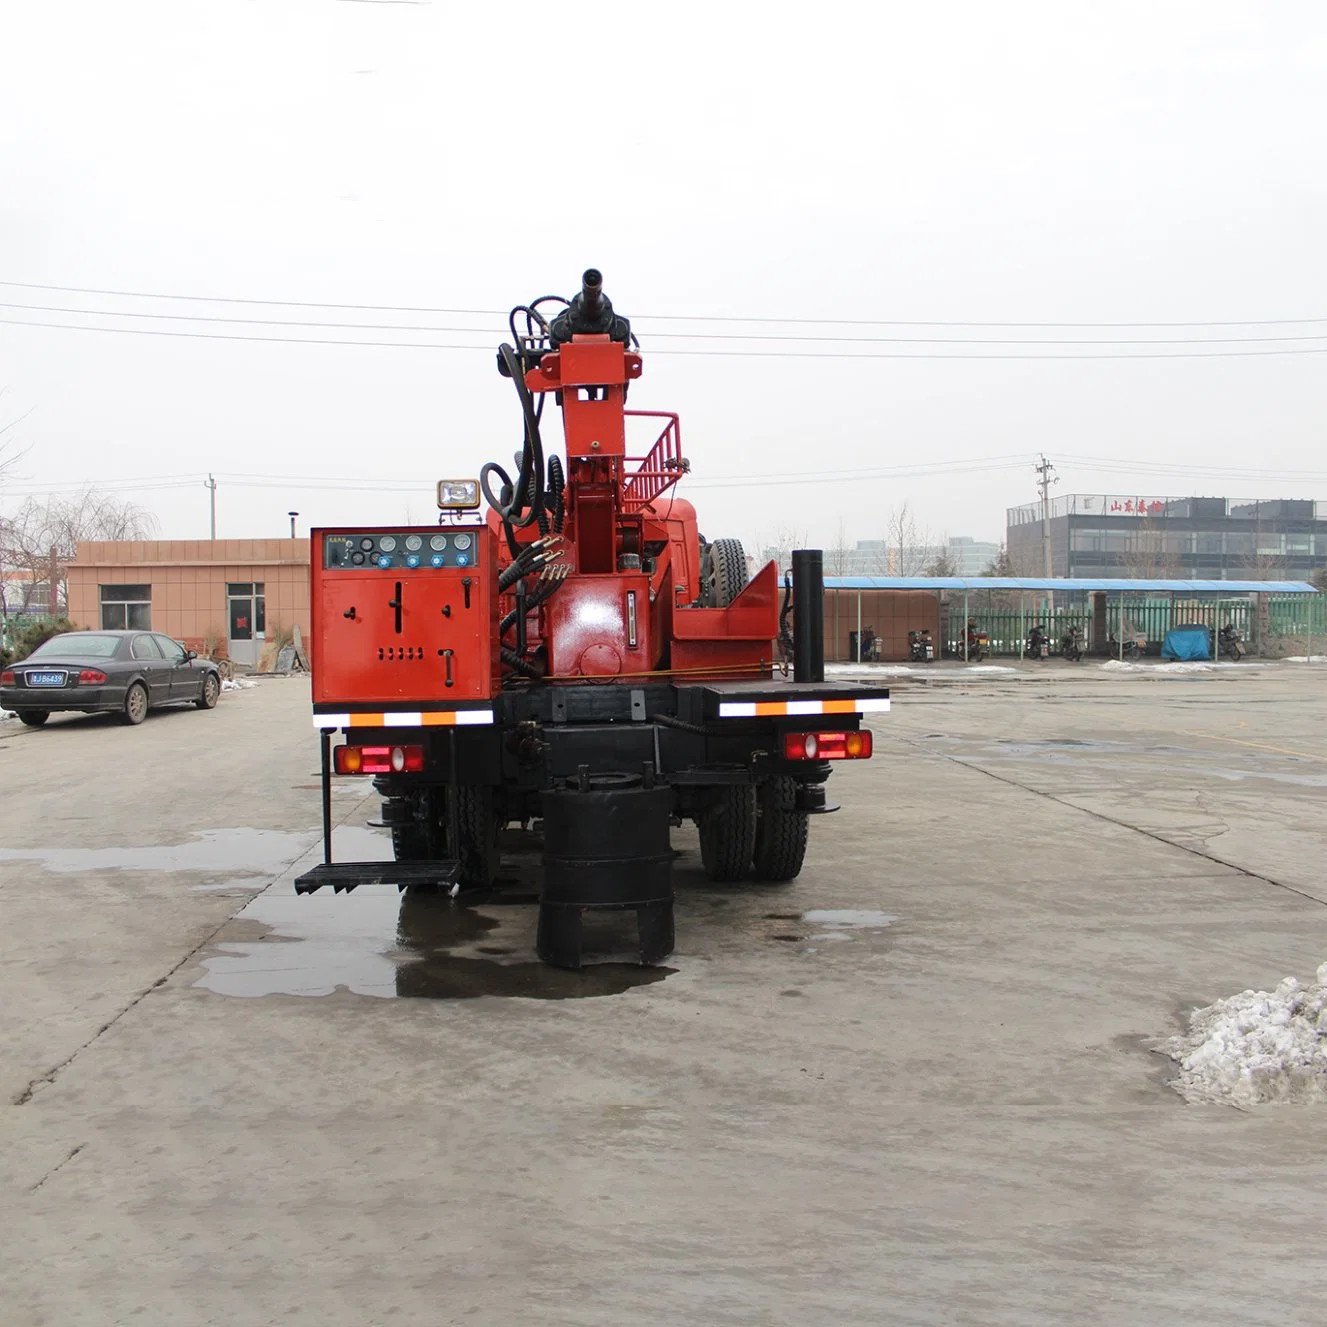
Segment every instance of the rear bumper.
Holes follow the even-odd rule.
[[[0,708],[11,711],[42,710],[52,712],[117,710],[123,705],[125,692],[123,687],[80,686],[52,688],[48,691],[40,688],[5,688],[0,691]]]

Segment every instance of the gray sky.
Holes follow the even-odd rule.
[[[1020,357],[1327,349],[1327,7],[1312,2],[836,4],[419,4],[342,0],[55,0],[4,6],[0,33],[0,280],[119,291],[491,311],[552,290],[570,294],[584,266],[599,265],[618,309],[635,319],[647,360],[632,406],[679,410],[704,531],[759,542],[784,526],[823,543],[881,536],[887,510],[909,499],[931,531],[1001,539],[1005,506],[1034,498],[1033,456],[1044,449],[1058,466],[1061,492],[1327,496],[1323,409],[1327,354],[1069,361]],[[0,318],[122,328],[483,346],[485,350],[339,347],[0,326],[0,423],[24,412],[22,479],[0,501],[58,483],[180,475],[182,487],[131,492],[174,538],[207,535],[206,470],[219,473],[220,536],[279,535],[293,506],[307,524],[433,518],[429,481],[509,458],[520,439],[514,392],[492,367],[503,320],[490,316],[190,303],[7,287],[0,302],[96,311],[90,315],[4,307]],[[700,317],[1014,323],[1324,321],[1260,327],[996,328],[695,321]],[[370,331],[121,317],[127,312],[457,329]],[[1324,339],[1152,345],[954,345],[952,341],[1311,337]],[[951,464],[950,474],[862,476],[862,470]],[[765,335],[948,340],[730,340]],[[297,476],[346,479],[342,488],[311,488]],[[787,482],[790,476],[837,472],[835,482]],[[353,480],[404,485],[397,491],[356,490]],[[265,486],[240,486],[237,476],[277,476]]]

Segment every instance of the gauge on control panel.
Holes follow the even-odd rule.
[[[366,552],[371,551],[373,547],[373,539],[370,537],[365,537],[360,540],[360,548]]]
[[[409,535],[405,541],[405,546],[407,550],[416,551],[422,547],[422,537],[418,535]]]
[[[467,533],[458,533],[453,540],[455,548],[459,550],[466,550],[470,548],[472,540],[471,536]]]
[[[351,562],[356,565],[362,565],[365,560],[365,556],[363,552],[357,550],[351,554]]]
[[[397,542],[395,537],[388,535],[380,536],[379,543],[380,549],[384,552],[391,552],[396,548]]]
[[[430,548],[436,551],[445,549],[446,545],[446,536],[439,534],[431,537],[430,542]]]

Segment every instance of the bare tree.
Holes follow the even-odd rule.
[[[827,552],[825,569],[827,574],[837,577],[841,577],[851,574],[853,551],[848,544],[845,524],[840,517],[835,536],[835,543]]]
[[[923,574],[926,566],[933,554],[929,532],[918,522],[907,500],[900,507],[891,509],[887,522],[887,537],[885,554],[888,565],[885,573],[897,576],[915,576]]]
[[[1240,567],[1244,579],[1255,580],[1285,579],[1287,559],[1280,550],[1283,546],[1283,536],[1278,532],[1265,530],[1260,520],[1255,520],[1252,538],[1252,551],[1239,559]]]
[[[0,519],[0,563],[22,574],[23,599],[19,611],[35,608],[38,597],[44,591],[47,612],[60,612],[65,571],[80,541],[142,539],[155,534],[156,518],[134,503],[90,489],[70,498],[27,499],[13,517]]]
[[[771,559],[776,562],[781,573],[791,565],[791,554],[793,550],[808,547],[808,535],[804,529],[790,525],[782,525],[776,529],[772,536],[764,535],[756,543],[761,552],[760,564]]]
[[[938,577],[954,577],[958,575],[958,567],[947,546],[942,545],[925,567],[923,574],[927,576]]]
[[[1176,579],[1181,569],[1179,556],[1166,534],[1164,523],[1149,516],[1141,520],[1131,532],[1128,545],[1123,555],[1123,569],[1126,576],[1133,579]]]

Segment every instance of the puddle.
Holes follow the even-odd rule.
[[[316,832],[295,833],[247,828],[204,830],[185,843],[144,846],[89,848],[0,848],[0,861],[33,861],[41,864],[46,870],[61,874],[105,870],[274,874],[307,851],[319,839]]]
[[[242,909],[231,924],[256,923],[269,929],[262,940],[219,940],[215,952],[201,961],[206,972],[194,985],[218,994],[241,997],[274,995],[321,996],[340,990],[378,998],[472,999],[487,996],[556,1000],[605,996],[661,981],[677,969],[616,962],[595,962],[596,953],[615,953],[634,940],[634,918],[613,917],[621,926],[585,925],[586,966],[575,972],[548,967],[533,958],[535,909],[502,905],[529,902],[529,894],[486,899],[481,907],[460,905],[443,896],[401,895],[394,886],[372,885],[341,895],[323,892],[305,897],[269,890]]]
[[[897,920],[896,915],[874,910],[832,909],[817,909],[803,913],[803,919],[811,924],[837,931],[860,929],[885,929]]]

